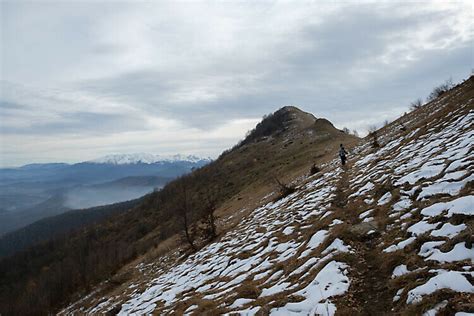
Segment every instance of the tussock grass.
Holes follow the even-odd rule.
[[[236,298],[240,298],[257,299],[260,295],[262,290],[261,289],[257,287],[256,283],[247,280],[243,282],[240,286],[236,288],[235,293],[236,291]]]

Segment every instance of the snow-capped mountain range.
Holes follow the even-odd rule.
[[[185,155],[181,154],[169,155],[160,155],[145,153],[135,153],[131,154],[117,154],[107,155],[103,157],[96,159],[88,161],[88,163],[107,164],[121,165],[128,164],[151,164],[165,162],[180,162],[182,161],[195,163],[205,161],[211,161],[211,158],[207,157],[201,157],[194,155]]]

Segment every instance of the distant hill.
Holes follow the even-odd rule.
[[[4,235],[5,233],[14,231],[38,220],[43,218],[60,214],[70,210],[65,204],[66,200],[65,196],[61,194],[57,194],[32,207],[27,208],[14,212],[9,211],[0,213],[0,237]]]
[[[98,223],[104,220],[108,217],[112,215],[118,214],[132,208],[138,204],[140,200],[129,201],[105,206],[101,206],[88,209],[67,211],[59,215],[48,217],[35,222],[34,223],[0,237],[0,258],[8,256],[21,251],[37,244],[45,242],[53,238],[56,238],[94,223]]]
[[[17,168],[6,168],[0,169],[0,185],[23,183],[33,183],[42,182],[49,185],[66,183],[77,184],[90,184],[106,182],[129,176],[153,176],[173,177],[180,172],[182,173],[188,171],[192,168],[204,165],[210,162],[210,158],[202,158],[194,156],[189,156],[177,155],[169,157],[162,157],[157,155],[137,154],[130,155],[110,155],[96,160],[83,162],[70,165],[61,163],[49,164],[32,164]]]
[[[117,201],[127,201],[136,199],[161,188],[173,178],[168,178],[156,176],[133,176],[99,184],[78,186],[61,191],[48,199],[32,207],[27,208],[14,212],[4,211],[0,213],[0,238],[6,233],[16,232],[16,230],[41,219],[59,215],[70,210],[92,208],[92,210],[98,210],[97,206],[104,206],[113,204]],[[0,249],[0,257],[2,256]]]
[[[292,138],[298,136],[294,133],[304,132],[306,130],[317,130],[319,137],[323,136],[325,131],[327,131],[327,136],[338,132],[338,130],[328,121],[324,119],[317,119],[311,114],[303,111],[293,106],[286,106],[273,113],[272,115],[266,116],[263,119],[254,129],[249,132],[247,136],[240,144],[240,146],[244,145],[264,139],[268,137],[277,137],[285,132],[287,138]]]
[[[150,176],[131,176],[104,183],[78,186],[70,189],[64,194],[65,198],[64,205],[69,208],[74,209],[94,207],[96,206],[112,204],[118,201],[125,201],[138,198],[161,188],[167,183],[173,179],[172,177]]]
[[[161,187],[170,180],[208,163],[211,159],[192,156],[175,155],[168,157],[164,156],[141,154],[131,155],[113,155],[100,158],[95,161],[84,162],[71,165],[62,163],[46,164],[32,164],[17,168],[0,169],[0,235],[20,228],[42,218],[59,214],[70,209],[86,208],[135,199]]]

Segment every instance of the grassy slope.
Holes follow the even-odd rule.
[[[29,314],[55,310],[70,299],[73,294],[88,290],[98,282],[111,277],[126,264],[160,247],[161,243],[181,230],[181,226],[177,215],[177,206],[181,204],[180,187],[183,181],[187,187],[189,203],[194,211],[190,215],[193,220],[197,220],[205,209],[202,200],[203,194],[210,190],[216,194],[220,208],[219,212],[228,214],[234,212],[244,204],[256,204],[264,194],[274,188],[273,177],[278,175],[281,181],[288,181],[294,177],[308,171],[312,163],[335,157],[339,142],[354,144],[359,140],[352,136],[344,134],[323,120],[314,121],[307,116],[298,121],[303,112],[293,112],[296,118],[272,136],[250,142],[222,155],[218,160],[182,178],[172,182],[159,192],[148,195],[139,206],[111,218],[104,223],[60,239],[52,241],[26,252],[0,262],[0,313]]]
[[[358,257],[346,258],[355,268],[356,275],[351,275],[353,284],[348,294],[338,301],[338,310],[343,314],[366,313],[390,313],[389,308],[395,290],[401,286],[391,279],[392,270],[402,259],[413,264],[423,264],[415,259],[417,247],[409,247],[407,253],[384,256],[377,247],[380,242],[391,244],[396,237],[406,238],[406,234],[402,229],[382,235],[369,241],[356,230],[360,221],[359,214],[368,210],[363,198],[353,199],[348,203],[347,196],[355,190],[349,187],[348,179],[342,179],[338,187],[339,192],[334,201],[336,215],[348,223],[340,226],[333,236],[342,238],[358,251]],[[378,131],[379,140],[382,145],[395,138],[406,135],[419,128],[418,135],[424,135],[431,126],[437,126],[437,122],[444,122],[450,112],[456,109],[458,105],[474,97],[474,78],[470,78],[466,83],[420,109],[402,117]],[[333,148],[322,143],[320,147],[309,144],[310,140],[300,142],[294,141],[286,146],[283,140],[277,142],[278,150],[272,150],[272,141],[267,140],[261,147],[270,152],[274,159],[257,171],[266,170],[265,175],[270,175],[274,169],[277,175],[285,175],[287,181],[305,172],[318,153],[328,149],[326,156],[318,158],[322,160],[334,157],[337,146],[336,137],[332,144]],[[250,182],[249,186],[223,204],[220,210],[222,216],[234,215],[236,209],[247,207],[251,213],[255,205],[262,203],[261,197],[275,189],[266,178],[244,173],[243,178]],[[120,286],[127,278],[138,284],[141,277],[144,282],[156,276],[151,270],[149,275],[137,272],[134,266],[140,263],[156,261],[157,257],[167,252],[167,246],[176,245],[177,241],[170,239],[167,245],[147,254],[149,256],[142,257],[122,271],[124,278],[117,281],[114,287],[110,287],[92,297],[91,300],[82,301],[78,306],[87,306],[103,295],[120,295],[124,289]],[[383,230],[391,221],[387,215],[393,202],[389,204],[375,207],[376,229]],[[254,157],[256,151],[250,146],[235,149],[240,156]],[[404,311],[404,306],[396,307],[406,314],[418,313],[429,306],[422,304]],[[392,188],[381,186],[375,188],[374,193],[376,200]],[[359,172],[356,168],[345,176],[353,177]],[[226,163],[233,167],[238,163],[226,158]],[[221,228],[231,230],[233,223],[227,223]],[[435,114],[441,101],[447,105]],[[234,224],[245,214],[239,214],[234,220]],[[287,155],[278,155],[283,150],[288,150]],[[392,192],[397,197],[397,189]],[[406,127],[401,131],[401,124]],[[322,223],[314,223],[315,227]],[[472,195],[472,188],[468,188]],[[309,156],[313,159],[304,159]],[[287,296],[281,299],[288,300]],[[274,161],[280,162],[274,165]]]

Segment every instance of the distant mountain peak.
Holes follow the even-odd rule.
[[[273,114],[274,119],[278,120],[281,124],[288,128],[290,127],[297,128],[305,128],[313,124],[317,120],[312,114],[305,112],[298,108],[294,106],[286,106],[281,108],[275,112]]]
[[[296,134],[306,129],[311,128],[317,131],[328,131],[334,133],[338,131],[327,119],[318,119],[310,113],[305,112],[294,106],[285,106],[269,115],[264,117],[262,121],[250,132],[245,140],[240,144],[244,145],[266,137],[279,135],[283,133],[287,133]]]
[[[145,153],[133,153],[131,154],[113,154],[104,156],[93,160],[87,161],[87,163],[106,164],[120,165],[131,164],[150,164],[166,162],[180,162],[182,161],[195,163],[201,161],[208,161],[212,160],[208,157],[205,158],[194,155],[184,155],[180,154],[170,155],[160,155]]]

